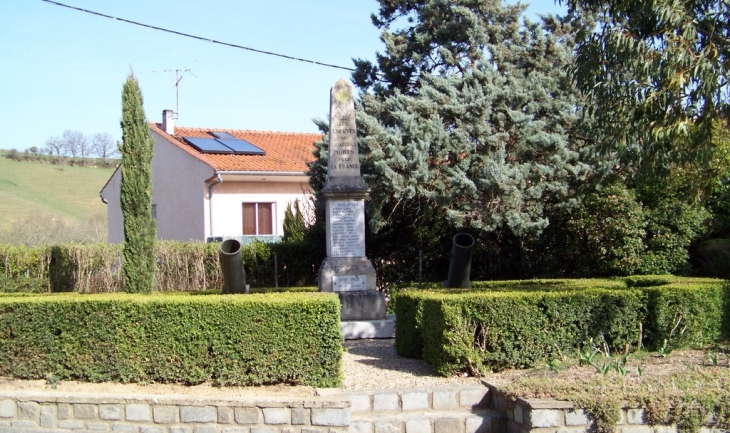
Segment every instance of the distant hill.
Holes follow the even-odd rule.
[[[94,216],[102,216],[106,220],[106,205],[102,203],[99,193],[113,172],[115,168],[97,168],[13,160],[0,155],[0,232],[6,232],[15,221],[31,217],[42,216],[62,219],[70,224],[83,222]]]

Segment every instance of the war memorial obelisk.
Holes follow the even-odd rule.
[[[341,303],[341,321],[384,320],[386,313],[385,295],[376,289],[376,279],[375,270],[365,254],[365,225],[364,202],[370,192],[361,175],[356,130],[354,101],[351,86],[342,78],[331,88],[327,180],[319,195],[325,202],[327,256],[320,266],[318,277],[320,291],[337,293]]]

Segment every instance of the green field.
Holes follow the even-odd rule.
[[[70,223],[83,221],[94,215],[106,215],[106,205],[101,201],[99,193],[115,169],[56,165],[44,163],[12,160],[0,156],[0,231],[8,230],[15,221],[39,215],[48,215],[54,218],[60,218]]]

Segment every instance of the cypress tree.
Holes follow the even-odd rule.
[[[122,99],[122,143],[119,149],[121,154],[121,188],[120,201],[124,224],[123,271],[125,291],[133,293],[151,293],[154,282],[155,264],[154,250],[156,225],[151,215],[151,163],[154,143],[149,133],[149,128],[143,109],[143,98],[137,81],[131,72],[123,86]]]
[[[283,223],[283,240],[290,242],[298,242],[304,240],[306,232],[306,227],[303,215],[300,208],[299,200],[296,199],[293,208],[290,202],[287,206]]]

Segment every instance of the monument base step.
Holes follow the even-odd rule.
[[[383,320],[341,321],[341,328],[343,336],[345,340],[369,339],[387,339],[395,337],[395,314],[390,314]]]

